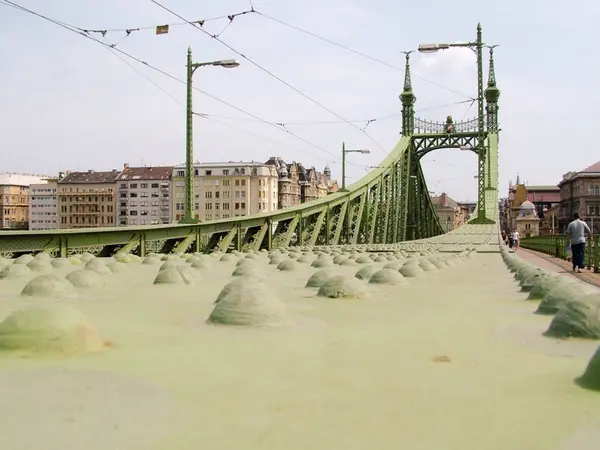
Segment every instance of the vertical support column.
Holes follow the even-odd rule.
[[[267,218],[268,225],[267,230],[267,250],[271,252],[273,245],[273,223],[271,218]]]
[[[241,221],[236,224],[237,229],[235,239],[236,244],[235,246],[237,251],[242,251],[243,243],[243,235],[242,230],[243,232]]]
[[[143,230],[141,233],[140,231],[139,241],[140,253],[140,257],[145,257],[146,255],[146,234]]]
[[[61,236],[58,243],[59,245],[59,254],[61,258],[65,258],[68,257],[68,241],[66,236]]]
[[[483,84],[483,52],[482,31],[481,24],[477,25],[477,38],[476,45],[477,61],[478,105],[478,139],[477,143],[478,163],[478,216],[473,223],[487,223],[486,210],[485,187],[486,161],[485,130],[484,95]]]
[[[194,247],[194,251],[197,253],[201,252],[202,242],[202,237],[201,230],[200,226],[196,226],[195,232],[196,236]]]
[[[182,223],[195,223],[194,194],[194,184],[193,163],[194,159],[193,150],[193,118],[192,101],[193,97],[192,90],[192,79],[194,70],[194,66],[192,62],[192,57],[191,48],[188,48],[187,57],[187,81],[186,85],[187,89],[186,120],[186,156],[185,179],[185,207],[184,216]]]
[[[303,220],[302,213],[298,211],[299,218],[298,223],[296,229],[297,239],[296,241],[298,246],[302,246],[304,245],[303,232]]]

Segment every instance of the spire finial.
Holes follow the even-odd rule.
[[[403,53],[405,53],[405,72],[404,87],[404,91],[408,91],[412,90],[411,80],[410,65],[410,55],[413,51],[408,51]]]
[[[494,48],[497,46],[490,46],[489,57],[489,66],[488,83],[488,87],[496,87],[495,69],[494,60]]]

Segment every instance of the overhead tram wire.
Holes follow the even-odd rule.
[[[272,124],[283,126],[323,125],[342,124],[347,123],[344,121],[335,121],[309,121],[287,122],[289,121],[279,122],[271,121]],[[460,105],[474,102],[470,100],[465,100],[428,107],[415,110],[416,113]],[[378,121],[401,117],[403,113],[397,113],[384,116],[376,117],[370,119],[350,120],[350,122],[357,123],[373,123]],[[204,113],[203,116],[213,117],[215,118],[249,122],[253,122],[256,120],[249,118],[235,117]]]
[[[219,38],[218,35],[214,35],[203,29],[193,22],[187,20],[187,19],[171,9],[165,6],[156,0],[149,0],[154,4],[182,20],[187,21],[191,26],[215,40],[226,47],[240,57],[247,61],[254,66],[294,91],[321,108],[353,127],[360,131],[374,144],[385,153],[387,153],[384,147],[380,144],[371,136],[367,132],[329,108],[319,102],[264,67],[239,51]]]
[[[399,67],[379,59],[357,50],[334,41],[330,39],[281,20],[259,11],[255,11],[256,14],[286,27],[290,28],[307,35],[362,57],[383,65],[389,68],[403,72],[404,68]],[[411,71],[411,76],[419,79],[429,84],[467,98],[473,101],[473,97],[418,75]]]
[[[185,85],[185,81],[120,49],[103,42],[87,34],[76,27],[41,14],[17,4],[9,0],[0,0],[0,5],[10,6],[23,12],[26,12],[44,20],[48,21],[67,30],[79,35],[108,49],[113,51],[112,53],[116,55],[118,53],[134,61],[171,79]],[[260,122],[275,128],[286,133],[307,144],[334,157],[338,157],[334,153],[282,127],[267,121],[255,115],[194,86],[193,89],[212,99],[225,105]],[[350,164],[363,169],[366,167],[355,164]],[[153,82],[154,86],[157,83]]]

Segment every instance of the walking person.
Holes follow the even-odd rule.
[[[515,229],[512,234],[513,241],[513,245],[516,252],[519,248],[520,236],[517,230]]]
[[[566,236],[570,241],[572,256],[572,262],[573,272],[579,272],[580,274],[584,266],[584,256],[586,241],[585,233],[587,232],[590,237],[590,242],[594,239],[591,231],[587,224],[581,220],[579,214],[575,213],[573,216],[573,221],[570,222],[566,230]]]

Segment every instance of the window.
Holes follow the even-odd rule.
[[[235,181],[235,186],[240,186],[240,181],[241,180],[237,179]]]
[[[140,188],[145,189],[149,188],[148,187],[148,183],[142,183],[141,185],[140,183]]]
[[[205,203],[205,210],[212,210],[212,203]]]
[[[130,188],[133,189],[137,189],[138,186],[137,183],[132,183],[131,185],[130,183]]]
[[[185,177],[185,171],[183,170],[179,170],[178,169],[176,177],[177,176],[178,177]]]
[[[159,184],[157,183],[152,183],[151,186],[152,189],[156,189],[159,188]]]
[[[222,208],[224,210],[229,210],[230,208],[230,204],[228,203],[223,203]]]
[[[241,209],[245,209],[246,208],[246,204],[245,203],[241,203]]]
[[[141,195],[141,197],[146,197],[147,199],[148,195],[149,197],[148,192],[142,192]]]
[[[212,170],[205,170],[205,175],[207,176],[211,176],[212,174]]]
[[[218,191],[215,192],[215,197],[216,199],[220,198],[220,192]]]
[[[239,209],[240,204],[239,203],[235,203],[235,208],[236,210]]]
[[[222,172],[224,176],[228,176],[229,174],[229,170],[227,169],[223,170]]]
[[[211,199],[212,197],[212,192],[210,191],[206,191],[205,194],[205,198],[207,199]]]
[[[246,186],[246,181],[247,180],[243,179],[241,181],[241,186]]]
[[[222,182],[222,186],[225,187],[229,187],[230,185],[230,180],[223,180]]]

